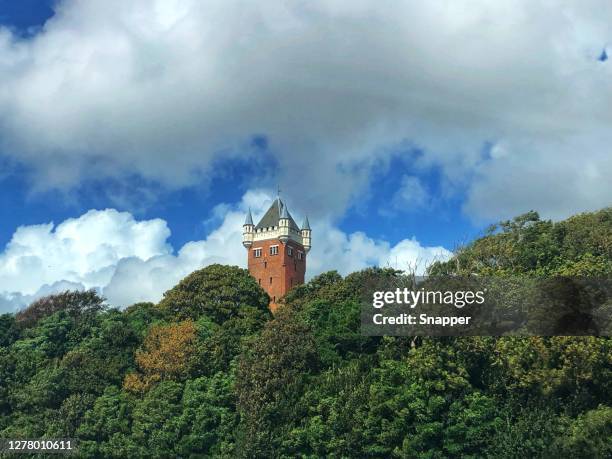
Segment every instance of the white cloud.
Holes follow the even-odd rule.
[[[192,271],[212,263],[222,263],[246,267],[246,255],[241,243],[243,225],[246,210],[250,207],[257,218],[261,217],[273,199],[265,191],[253,190],[246,193],[239,204],[232,206],[223,204],[212,213],[218,216],[226,209],[218,227],[203,240],[188,242],[176,253],[172,252],[166,241],[170,233],[164,220],[136,221],[130,214],[114,210],[90,211],[78,218],[67,220],[55,227],[51,224],[18,228],[6,249],[0,255],[0,312],[18,309],[38,297],[70,288],[96,288],[114,305],[123,307],[138,301],[158,301],[163,293]],[[441,247],[423,247],[414,239],[406,239],[393,246],[385,241],[375,240],[360,232],[349,234],[344,233],[328,221],[313,221],[313,248],[308,257],[308,275],[312,276],[324,271],[335,269],[345,274],[373,265],[388,266],[406,269],[418,262],[420,272],[431,260],[447,258],[451,253]]]
[[[337,270],[344,275],[372,266],[390,267],[402,270],[415,271],[419,274],[423,274],[428,265],[437,260],[443,261],[451,257],[451,252],[443,247],[424,247],[415,238],[403,240],[392,246],[388,241],[374,239],[361,232],[347,234],[326,222],[313,225],[314,242],[308,260],[309,275],[313,275],[330,270]]]
[[[78,218],[69,219],[56,226],[52,223],[19,227],[0,256],[0,291],[9,289],[26,294],[33,294],[43,285],[61,281],[81,283],[87,288],[107,284],[111,278],[119,260],[129,257],[145,259],[158,255],[170,253],[171,249],[166,240],[170,233],[165,221],[159,219],[137,222],[130,213],[109,209],[102,211],[92,210]]]
[[[406,211],[412,211],[420,209],[426,206],[430,201],[430,197],[428,192],[423,185],[420,179],[414,176],[404,175],[401,181],[400,186],[393,196],[392,201],[393,207],[399,210]]]
[[[246,2],[235,0],[82,1],[66,0],[36,38],[25,42],[0,29],[0,136],[3,151],[36,169],[36,186],[70,187],[84,178],[123,177],[134,172],[176,188],[206,179],[213,160],[221,154],[254,159],[246,144],[251,134],[267,134],[283,181],[309,193],[288,192],[304,208],[319,206],[321,215],[339,214],[367,183],[370,169],[377,159],[390,155],[390,146],[407,139],[425,152],[421,166],[440,165],[450,185],[467,190],[466,211],[474,217],[495,218],[514,213],[525,206],[525,197],[539,197],[532,204],[549,217],[607,205],[612,194],[609,127],[612,121],[612,93],[605,91],[612,75],[611,63],[596,60],[611,38],[612,6],[609,1],[482,0],[376,3],[360,0],[315,0],[307,2]],[[480,154],[486,141],[506,145],[485,161]]]

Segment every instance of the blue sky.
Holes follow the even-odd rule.
[[[13,28],[20,34],[27,34],[32,29],[40,28],[48,18],[53,15],[53,1],[37,0],[23,0],[18,2],[7,0],[0,1],[0,23],[5,26]]]
[[[332,2],[245,4],[238,2],[171,0],[150,2],[0,1],[0,249],[0,309],[16,309],[38,295],[64,288],[97,288],[119,305],[142,299],[154,299],[189,270],[211,262],[241,263],[240,219],[249,205],[261,213],[278,188],[298,220],[307,212],[316,228],[309,275],[334,267],[344,273],[370,265],[446,257],[453,248],[478,236],[488,224],[533,209],[553,220],[610,205],[610,80],[609,60],[603,59],[611,36],[612,7],[597,1],[557,8],[543,2],[512,1],[418,5],[402,3],[375,9],[367,2]],[[132,294],[129,279],[140,279],[142,294]]]

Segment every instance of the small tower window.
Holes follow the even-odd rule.
[[[269,279],[270,286],[272,283],[273,279],[271,276]]]
[[[264,261],[264,268],[267,268],[267,261]]]
[[[303,260],[304,256],[304,253],[300,251],[298,251],[297,257],[299,260]]]
[[[262,249],[261,248],[258,248],[254,249],[254,257],[258,258],[261,257],[262,253]]]
[[[270,255],[277,255],[278,253],[278,245],[275,245],[270,247]]]
[[[291,257],[293,256],[293,249],[292,247],[288,247],[287,250],[287,255]]]
[[[258,282],[260,286],[261,284],[261,279],[258,279]]]

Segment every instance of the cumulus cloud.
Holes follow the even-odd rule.
[[[110,209],[90,211],[80,217],[68,220],[56,226],[49,224],[18,228],[0,258],[0,311],[13,311],[41,296],[69,289],[95,288],[103,294],[112,305],[123,307],[139,301],[158,301],[163,293],[192,271],[213,263],[231,264],[246,267],[246,255],[241,243],[243,225],[246,210],[250,207],[259,219],[272,202],[270,194],[260,190],[253,190],[246,193],[237,205],[220,205],[213,213],[219,220],[218,226],[203,240],[188,242],[174,254],[167,242],[170,232],[164,220],[137,221],[131,214]],[[450,253],[442,247],[423,247],[414,239],[406,239],[393,246],[387,241],[375,240],[360,232],[346,234],[328,221],[316,221],[313,225],[314,244],[308,259],[308,275],[312,276],[334,268],[344,274],[372,265],[391,266],[401,269],[417,268],[421,273],[432,260],[449,258]]]
[[[171,247],[165,242],[170,233],[165,221],[158,219],[138,222],[130,213],[109,209],[101,211],[92,210],[77,218],[69,219],[56,226],[52,223],[19,227],[0,256],[0,286],[31,295],[43,285],[53,283],[61,280],[80,283],[87,287],[105,285],[111,279],[118,261],[130,257],[145,259],[162,254],[170,253]]]
[[[23,40],[0,28],[0,135],[2,151],[34,169],[37,186],[71,187],[86,179],[106,177],[121,178],[134,173],[175,188],[205,180],[212,164],[219,156],[250,159],[254,153],[245,146],[253,134],[265,134],[282,180],[311,191],[290,196],[304,208],[319,206],[321,215],[341,213],[367,183],[372,165],[394,153],[393,145],[407,140],[424,152],[420,167],[440,166],[449,185],[467,195],[465,211],[475,218],[498,218],[524,209],[526,196],[539,197],[530,207],[537,207],[548,217],[607,205],[612,194],[610,154],[611,93],[605,90],[612,75],[612,65],[596,59],[611,38],[612,4],[604,0],[550,2],[542,0],[391,2],[384,6],[363,0],[315,0],[307,2],[246,2],[235,0],[82,1],[66,0],[57,5],[57,13],[34,38]],[[483,155],[483,145],[505,145],[505,156]]]

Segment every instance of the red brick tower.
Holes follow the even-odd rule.
[[[271,300],[270,308],[273,313],[276,309],[279,300],[294,286],[304,283],[306,268],[306,256],[311,247],[311,230],[306,217],[300,230],[283,202],[277,198],[257,225],[253,224],[252,216],[250,210],[243,226],[243,244],[248,252],[248,269],[251,274],[269,295]]]

